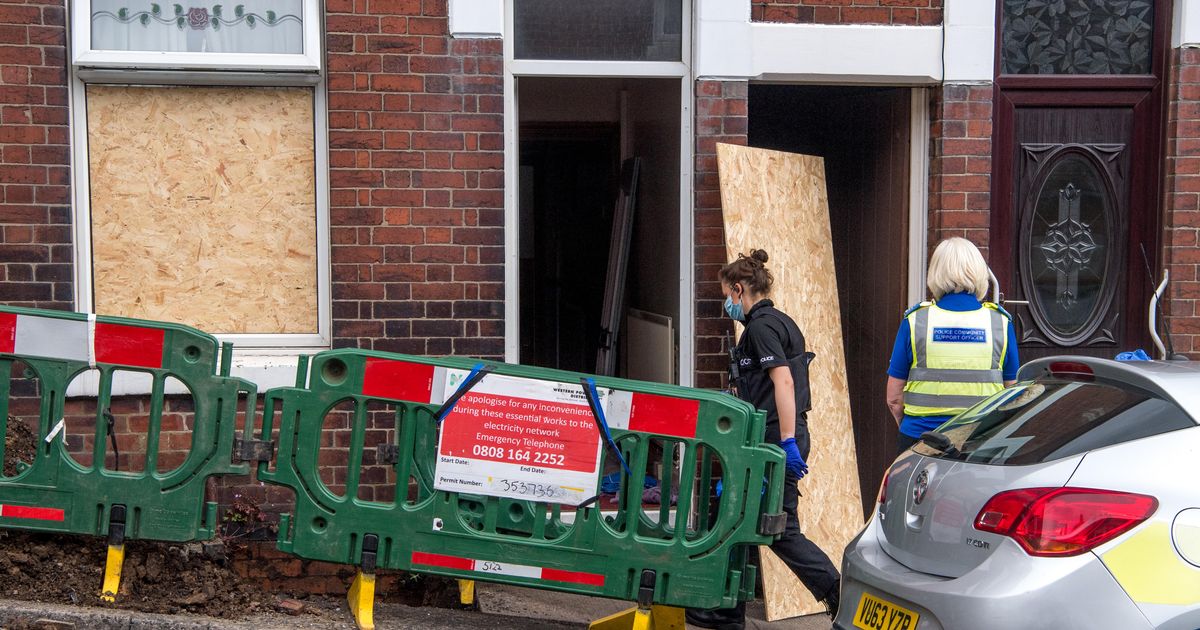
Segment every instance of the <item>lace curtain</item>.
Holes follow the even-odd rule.
[[[136,0],[91,0],[91,44],[93,50],[180,52],[255,53],[303,54],[303,0],[238,0],[233,3],[213,3]]]

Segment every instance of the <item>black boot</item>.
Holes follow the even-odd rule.
[[[706,610],[688,608],[685,613],[686,623],[696,626],[716,630],[743,630],[745,626],[745,602],[739,602],[737,606],[733,608]]]
[[[827,613],[831,619],[836,619],[840,605],[840,579],[829,590],[821,601],[825,605]]]

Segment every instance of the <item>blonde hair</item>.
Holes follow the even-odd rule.
[[[965,292],[974,294],[976,298],[982,300],[987,292],[989,276],[988,267],[977,247],[969,241],[960,237],[952,237],[942,241],[935,249],[928,266],[927,285],[936,300],[948,293]]]

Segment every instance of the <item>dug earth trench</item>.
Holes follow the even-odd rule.
[[[99,596],[107,550],[106,538],[0,529],[0,599],[114,608],[138,612],[175,614],[186,613],[235,620],[270,611],[315,611],[330,607],[326,603],[342,599],[356,571],[352,566],[302,560],[276,551],[271,540],[248,540],[244,533],[207,542],[173,543],[139,540],[128,540],[120,590],[115,603],[105,603]],[[377,577],[377,601],[420,607],[458,608],[457,584],[451,579],[381,570]],[[25,422],[8,416],[3,473],[7,478],[19,474],[36,454],[36,435]],[[237,512],[253,526],[262,525],[247,517],[248,509],[234,505],[227,513]]]
[[[7,419],[4,444],[5,452],[3,463],[3,475],[9,477],[14,476],[21,471],[23,465],[31,463],[36,453],[36,437],[27,423],[9,415]]]
[[[236,620],[267,611],[284,610],[308,599],[341,598],[351,580],[341,578],[341,573],[353,574],[353,569],[325,563],[301,563],[294,572],[287,570],[293,560],[282,558],[265,561],[263,548],[271,543],[223,544],[220,540],[208,543],[172,543],[128,540],[120,591],[115,603],[105,603],[99,596],[106,554],[105,538],[0,530],[0,598],[62,604],[106,607],[142,612],[174,614],[185,613]],[[380,571],[378,600],[417,606],[458,607],[455,581],[438,577]],[[310,565],[318,573],[328,573],[325,565],[336,568],[337,573],[315,583],[305,574]],[[262,577],[246,577],[234,568],[256,567]],[[327,584],[329,589],[314,593],[305,587],[314,584]]]

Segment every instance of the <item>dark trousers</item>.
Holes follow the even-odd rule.
[[[799,492],[796,484],[799,479],[788,471],[785,481],[782,507],[787,515],[785,531],[769,548],[789,567],[818,601],[826,599],[839,586],[840,575],[827,555],[801,532],[797,515]],[[719,609],[720,614],[727,619],[744,618],[745,608],[742,602],[735,608]]]
[[[920,441],[919,438],[911,437],[902,433],[898,433],[897,442],[897,457],[902,454],[918,442]]]
[[[770,547],[795,574],[817,600],[824,600],[839,583],[840,575],[827,555],[801,532],[797,513],[799,493],[796,483],[798,478],[788,472],[784,485],[783,508],[787,516],[785,532]]]

